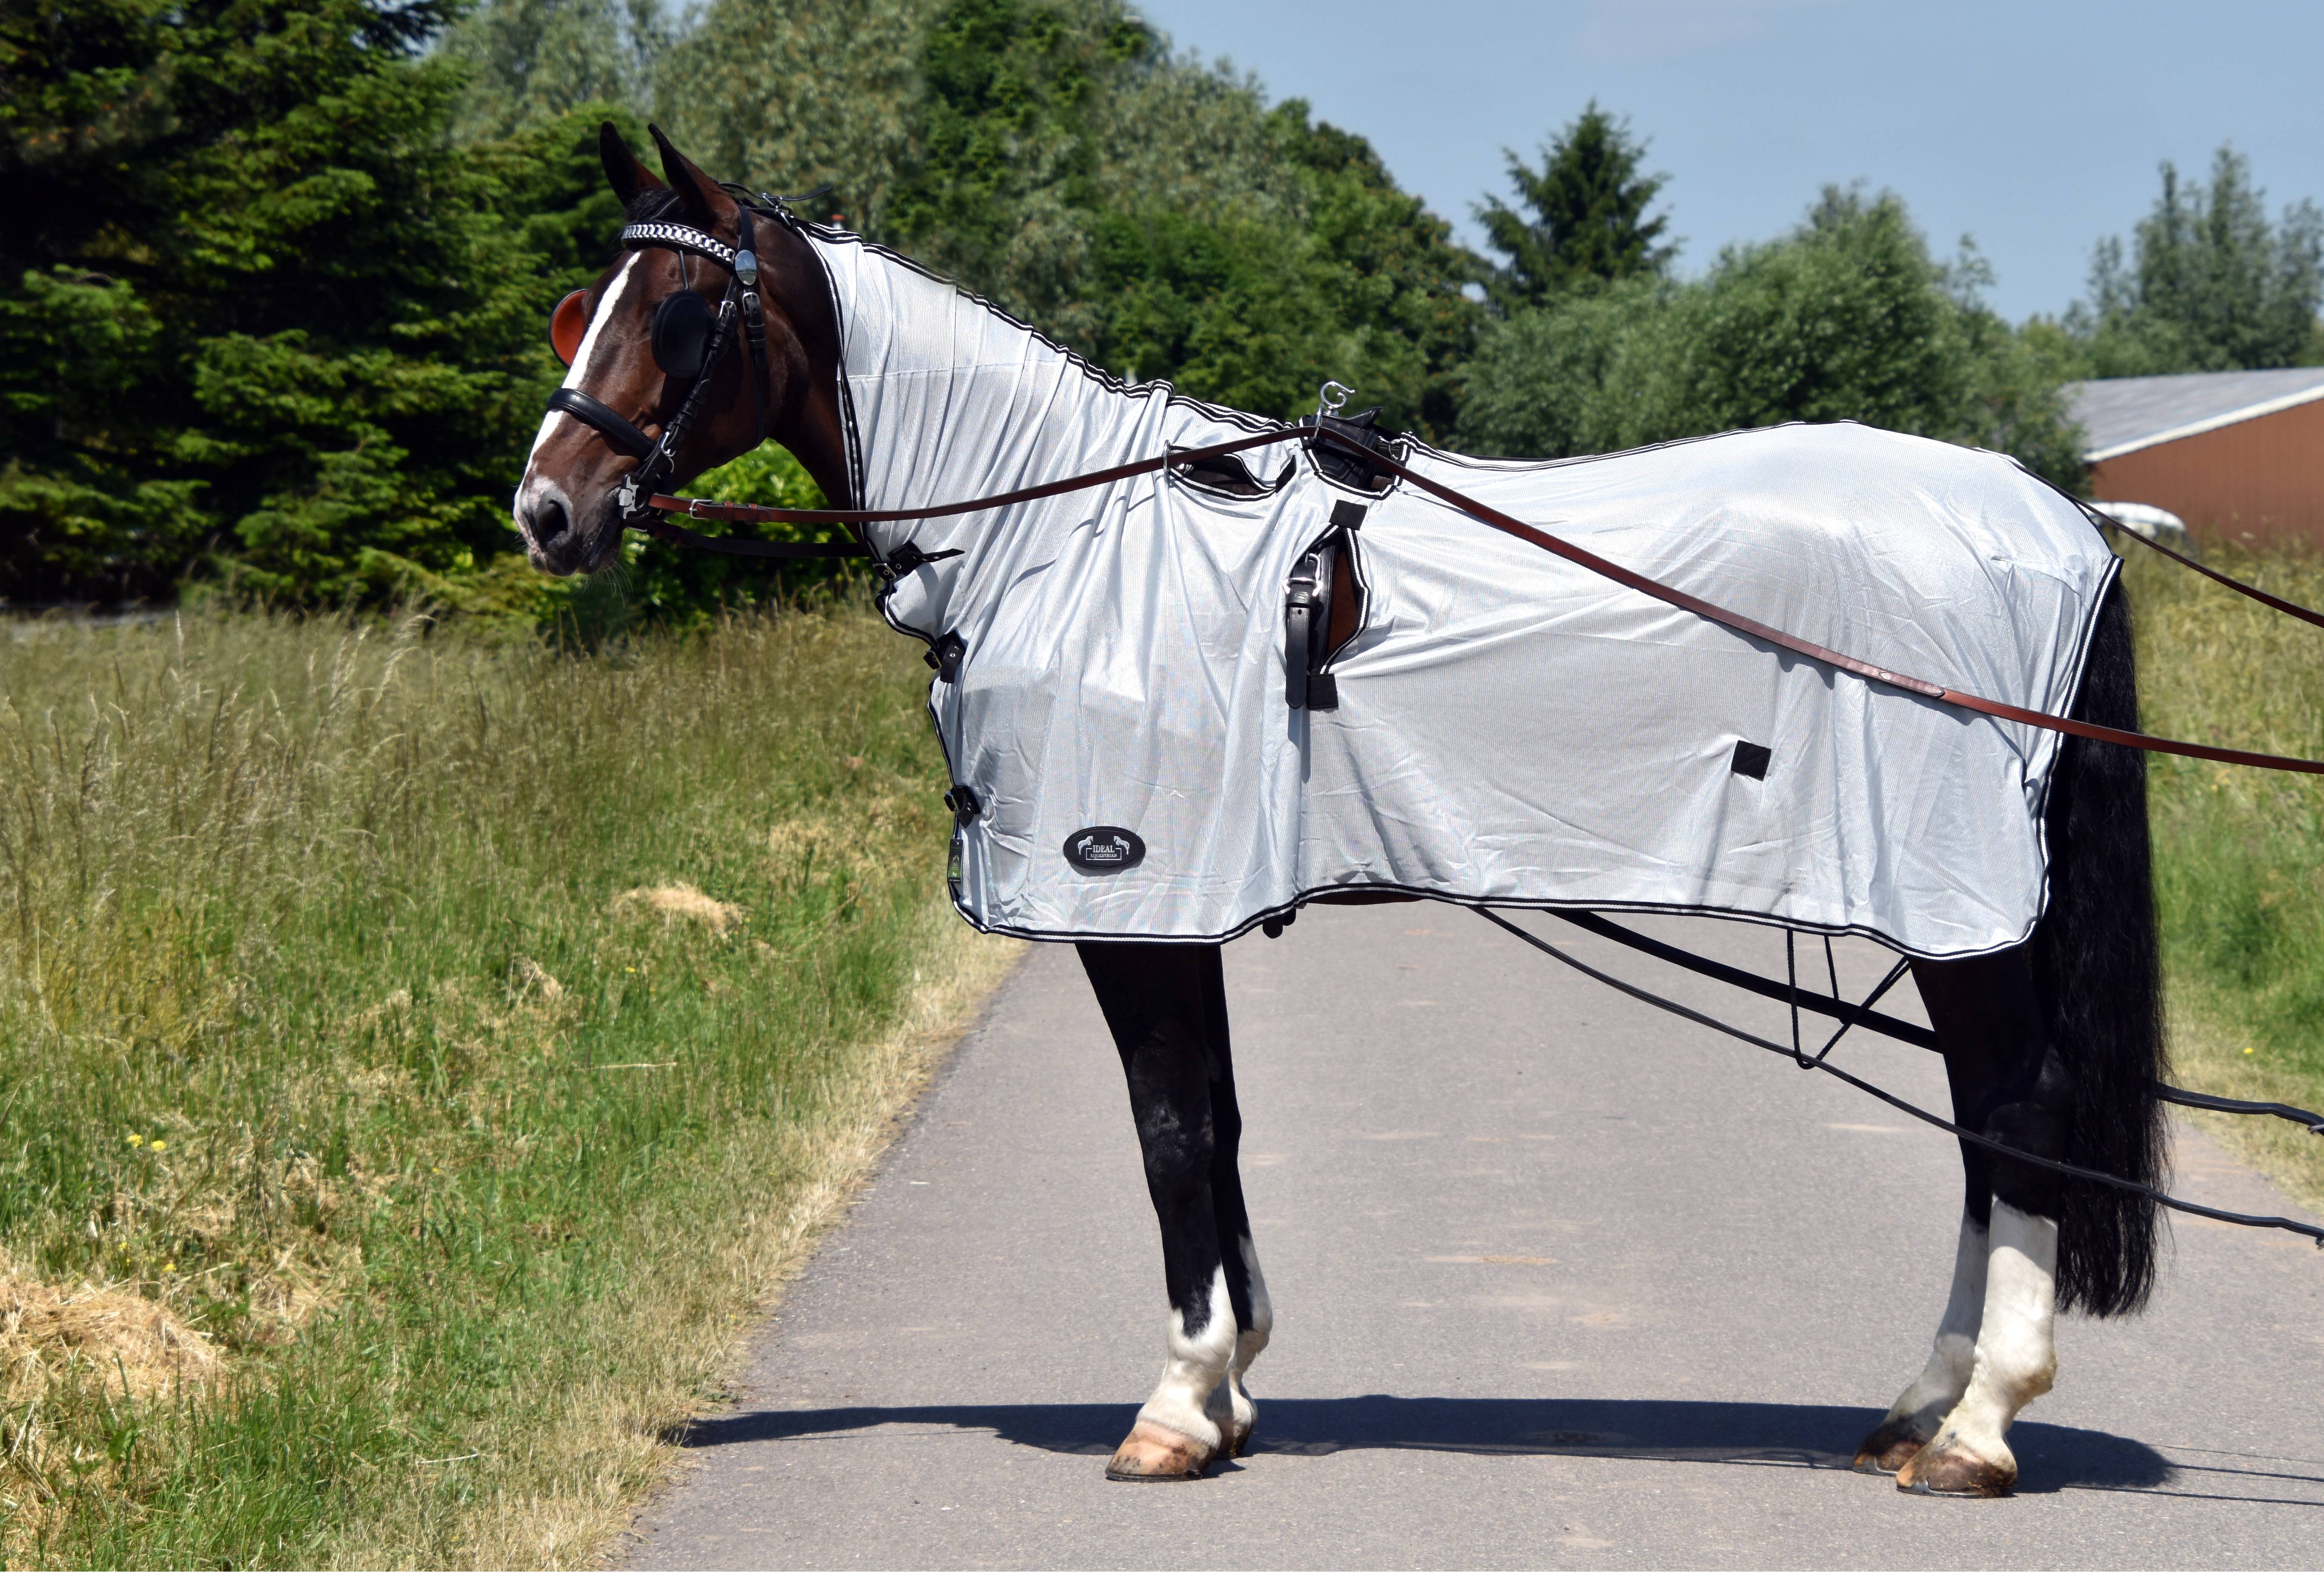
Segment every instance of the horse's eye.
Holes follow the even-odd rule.
[[[687,290],[668,297],[657,306],[651,323],[650,336],[653,359],[665,374],[676,380],[690,380],[700,375],[715,321],[711,308],[698,294]]]

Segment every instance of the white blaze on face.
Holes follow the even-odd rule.
[[[635,273],[641,253],[632,253],[622,262],[591,319],[562,386],[567,389],[580,390],[591,369],[593,357],[604,326],[614,317]],[[514,512],[520,526],[530,504],[544,495],[567,503],[569,514],[571,503],[560,485],[533,473],[533,461],[559,422],[574,418],[562,411],[551,411],[544,417],[528,456],[527,471],[517,493]]]

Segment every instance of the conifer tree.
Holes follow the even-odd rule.
[[[1665,178],[1639,172],[1646,150],[1622,122],[1603,112],[1593,99],[1578,117],[1546,144],[1537,170],[1511,150],[1504,151],[1518,207],[1489,196],[1476,209],[1490,247],[1507,260],[1488,282],[1488,290],[1505,310],[1541,303],[1570,289],[1663,271],[1675,248],[1656,244],[1667,226],[1666,217],[1646,216]]]
[[[593,158],[584,184],[570,151],[586,133],[549,123],[515,146],[467,153],[446,135],[461,68],[421,51],[450,15],[447,0],[80,0],[74,6],[10,7],[0,19],[9,72],[7,141],[0,172],[0,596],[17,602],[162,594],[198,562],[229,564],[250,588],[303,601],[391,593],[416,575],[463,574],[513,545],[505,502],[554,368],[540,324],[559,289],[602,264],[610,200],[582,256],[557,216],[601,199]]]

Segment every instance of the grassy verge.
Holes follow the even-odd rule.
[[[714,1394],[738,1331],[867,1165],[951,1025],[1006,963],[1010,948],[974,939],[941,908],[942,769],[919,708],[925,675],[908,646],[859,612],[743,620],[586,660],[431,630],[220,617],[134,630],[18,629],[0,648],[0,1553],[12,1564],[569,1565],[589,1559],[669,1458],[665,1436]]]
[[[2151,777],[2161,905],[2180,1083],[2221,1093],[2324,1109],[2324,780],[2155,756]],[[2138,622],[2144,721],[2152,731],[2303,757],[2324,757],[2324,633],[2131,548],[2130,581]],[[2200,1117],[2202,1124],[2283,1181],[2306,1204],[2324,1210],[2324,1142],[2280,1121]],[[2214,565],[2303,605],[2324,605],[2324,559],[2220,551],[2209,554]]]

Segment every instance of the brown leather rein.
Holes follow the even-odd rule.
[[[849,525],[915,521],[1010,507],[1289,440],[1323,437],[1479,521],[1628,588],[1764,642],[1936,703],[2053,731],[2149,751],[2282,771],[2324,775],[2324,762],[2211,746],[2107,727],[2012,705],[1878,666],[1802,639],[1630,570],[1508,515],[1329,427],[1292,427],[1204,447],[1171,450],[1158,456],[981,499],[903,510],[795,510],[653,494],[648,508],[716,521]],[[869,555],[866,547],[839,543],[786,543],[720,540],[656,519],[634,527],[676,544],[732,554],[770,556]],[[2324,628],[2324,615],[2227,576],[2126,529],[2123,529],[2163,556],[2278,611]],[[2105,516],[2078,502],[2095,519]]]

